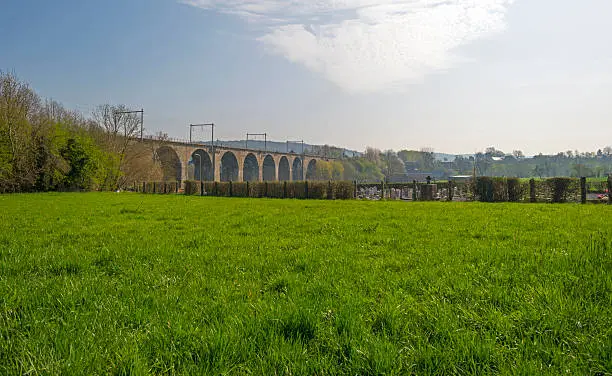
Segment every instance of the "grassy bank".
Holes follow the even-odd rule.
[[[612,371],[612,207],[600,205],[549,205],[266,200],[91,193],[0,196],[0,374],[395,374],[604,374]]]

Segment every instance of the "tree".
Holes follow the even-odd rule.
[[[345,172],[343,164],[339,161],[334,161],[332,162],[331,163],[331,174],[332,180],[339,181],[343,180],[344,178],[344,172]]]
[[[386,177],[389,178],[394,175],[401,174],[405,173],[405,168],[404,164],[401,160],[393,150],[388,150],[383,153],[384,160],[383,158],[384,172]]]
[[[494,147],[487,147],[485,151],[485,155],[492,158],[493,157],[504,157],[505,155],[504,151],[498,150]]]
[[[104,133],[104,143],[106,150],[116,155],[116,175],[110,175],[108,185],[113,188],[120,187],[126,183],[126,174],[125,176],[126,165],[132,162],[133,157],[139,158],[140,154],[135,156],[131,153],[128,154],[128,149],[136,143],[136,139],[139,134],[141,125],[139,117],[135,114],[128,114],[124,113],[130,110],[124,105],[114,106],[106,104],[97,107],[92,114],[95,123]]]
[[[512,154],[516,160],[523,160],[525,157],[524,153],[520,150],[514,150],[512,153]]]
[[[331,180],[332,178],[332,167],[330,162],[324,161],[317,161],[315,169],[314,180],[323,181]]]
[[[0,72],[0,191],[11,191],[31,188],[34,184],[36,177],[35,163],[32,138],[32,126],[31,121],[39,110],[40,106],[40,101],[37,95],[28,85],[21,82],[13,75]]]
[[[381,156],[381,150],[370,147],[367,147],[365,152],[364,155],[365,159],[373,163],[378,165],[379,164],[381,159],[380,154]]]
[[[430,148],[421,148],[421,155],[420,166],[422,170],[426,170],[429,171],[433,170],[436,166],[436,157],[434,153],[434,149]]]

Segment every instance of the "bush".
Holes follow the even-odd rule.
[[[334,198],[337,199],[345,200],[349,199],[353,199],[355,195],[354,186],[353,182],[343,181],[338,182],[332,182],[332,190],[334,193]]]
[[[306,185],[310,183],[302,182],[287,182],[287,198],[302,199],[308,198],[307,197],[306,190],[308,189]]]
[[[265,184],[267,188],[266,191],[266,196],[264,197],[275,198],[284,198],[284,183],[278,182],[267,182],[263,184]]]
[[[476,199],[482,202],[503,202],[508,201],[508,188],[506,178],[478,177],[477,176],[474,189],[476,195]]]
[[[232,192],[231,185],[233,183],[227,182],[217,182],[216,185],[216,191],[215,195],[221,197],[231,197]]]
[[[507,189],[508,201],[513,202],[520,202],[523,196],[522,187],[520,179],[516,178],[508,178],[507,181]]]
[[[548,191],[548,200],[554,203],[563,203],[569,200],[578,201],[578,197],[580,193],[580,188],[579,179],[571,178],[551,178],[545,180],[545,185]]]
[[[249,189],[248,185],[253,184],[255,183],[237,182],[232,182],[231,185],[232,189],[231,196],[234,197],[249,197]]]
[[[319,199],[321,200],[328,199],[328,190],[329,182],[324,182],[319,181],[315,182],[308,182],[308,194],[307,199]]]
[[[200,182],[198,181],[185,181],[185,186],[184,191],[185,195],[199,195],[200,193]]]
[[[204,187],[205,195],[213,196],[217,196],[218,195],[217,190],[217,183],[213,182],[204,182]]]

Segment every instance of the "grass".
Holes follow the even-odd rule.
[[[377,374],[552,374],[604,375],[612,373],[612,206],[454,203],[348,202],[236,199],[91,193],[0,196],[0,374],[116,374],[240,374],[372,375]]]

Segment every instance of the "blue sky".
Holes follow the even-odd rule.
[[[247,133],[267,132],[275,140],[302,139],[314,143],[327,143],[361,150],[368,146],[397,149],[431,147],[440,152],[471,153],[492,145],[509,152],[518,148],[529,154],[567,150],[595,150],[612,143],[612,25],[608,21],[612,6],[607,0],[572,1],[562,0],[190,0],[24,1],[4,0],[0,8],[0,69],[10,71],[31,84],[42,96],[50,97],[88,115],[97,104],[110,103],[145,109],[145,125],[149,134],[161,130],[175,137],[187,138],[189,123],[215,121],[220,139],[240,139]]]

